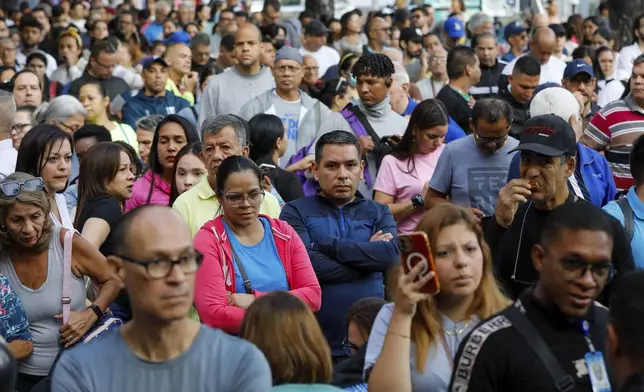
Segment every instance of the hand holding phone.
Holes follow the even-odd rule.
[[[424,232],[412,232],[399,236],[400,247],[401,251],[401,263],[405,275],[409,275],[418,264],[423,264],[414,281],[417,282],[423,279],[429,273],[435,274],[436,269],[429,243],[427,236]],[[427,279],[426,283],[418,288],[420,292],[432,295],[437,295],[440,291],[440,283],[435,275],[432,279]]]

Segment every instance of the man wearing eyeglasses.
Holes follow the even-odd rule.
[[[616,273],[615,250],[619,245],[613,219],[591,204],[583,203],[566,203],[553,209],[540,226],[530,253],[519,259],[521,263],[535,265],[536,287],[523,291],[514,304],[484,321],[465,338],[454,360],[454,370],[449,391],[454,392],[462,391],[475,392],[505,390],[527,392],[560,391],[610,391],[612,374],[608,373],[605,360],[607,338],[608,310],[594,301]],[[542,132],[551,124],[541,121]]]
[[[498,200],[493,216],[484,223],[485,237],[491,249],[498,271],[497,277],[506,288],[508,295],[515,299],[524,289],[532,286],[538,280],[538,272],[530,259],[534,252],[533,245],[537,244],[544,228],[544,222],[554,208],[567,203],[587,203],[584,199],[577,196],[568,185],[570,177],[575,175],[577,152],[577,143],[573,127],[566,121],[557,115],[549,114],[532,117],[526,123],[518,146],[514,151],[520,151],[520,177],[511,180],[499,191]],[[618,220],[610,217],[614,232],[614,242],[612,259],[616,267],[621,273],[635,268],[629,242]]]
[[[516,139],[507,137],[512,119],[512,109],[509,104],[502,100],[493,98],[479,101],[473,108],[471,122],[472,135],[459,139],[447,144],[437,163],[435,171],[429,183],[429,188],[424,196],[425,206],[428,209],[440,203],[447,202],[447,197],[453,203],[470,207],[478,217],[491,216],[494,212],[499,191],[504,184],[513,154],[508,154],[519,144]]]
[[[284,155],[280,160],[280,166],[289,171],[309,170],[311,159],[303,160],[312,150],[312,145],[319,132],[338,130],[350,130],[349,126],[342,116],[329,110],[326,106],[303,91],[299,89],[304,75],[304,60],[299,50],[286,45],[276,52],[274,65],[272,69],[276,85],[276,89],[270,89],[246,103],[239,111],[239,116],[248,121],[254,116],[261,113],[273,114],[280,118],[283,122],[288,140],[287,149]]]
[[[148,205],[134,210],[125,216],[113,231],[117,245],[116,254],[107,258],[120,276],[129,295],[132,309],[132,319],[120,328],[109,331],[104,337],[90,345],[80,345],[64,353],[53,370],[52,391],[76,391],[113,392],[131,390],[150,392],[162,390],[184,391],[202,391],[207,390],[249,392],[269,392],[272,386],[269,366],[261,352],[251,344],[190,319],[189,312],[192,306],[195,275],[202,258],[193,247],[190,232],[182,217],[168,207]]]
[[[109,97],[111,102],[114,102],[114,98],[130,90],[128,84],[122,79],[112,75],[118,61],[117,47],[107,39],[96,41],[92,47],[89,62],[82,76],[71,83],[68,94],[78,98],[81,86],[89,82],[98,82],[103,86]]]

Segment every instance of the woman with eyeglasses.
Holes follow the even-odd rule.
[[[33,337],[33,353],[19,364],[17,392],[27,392],[47,375],[60,349],[75,345],[99,319],[116,296],[120,286],[118,279],[111,271],[104,256],[94,247],[79,235],[73,235],[71,243],[71,265],[65,271],[64,252],[65,237],[68,230],[52,224],[50,212],[50,198],[44,179],[27,174],[16,172],[0,182],[0,273],[6,277],[15,293],[20,297],[27,315]],[[101,285],[95,300],[90,306],[86,307],[85,275]],[[67,322],[63,324],[63,297],[68,297],[71,311]],[[65,274],[69,274],[70,282],[69,294],[63,295],[63,280]]]
[[[170,200],[171,184],[174,173],[174,164],[178,153],[185,145],[199,141],[199,137],[194,127],[184,118],[174,113],[165,117],[158,125],[155,131],[148,158],[149,164],[149,170],[140,178],[134,184],[132,197],[125,202],[125,212],[129,211],[141,205],[150,204],[168,205]]]
[[[138,149],[138,145],[136,132],[127,124],[113,120],[109,112],[110,104],[110,99],[103,85],[98,82],[87,82],[80,87],[79,92],[79,100],[83,106],[87,111],[87,123],[103,126],[109,130],[113,141],[123,141],[131,145],[133,148]]]
[[[304,245],[295,230],[285,222],[258,213],[265,194],[262,185],[262,175],[260,169],[249,159],[243,156],[230,156],[222,162],[217,173],[216,195],[221,204],[222,215],[206,223],[195,236],[194,246],[205,257],[197,274],[195,286],[195,305],[202,322],[210,326],[235,334],[239,333],[241,323],[247,309],[255,300],[272,291],[287,291],[303,300],[311,310],[318,311],[321,305],[321,289]]]
[[[441,101],[434,99],[430,99],[419,103],[412,113],[408,126],[399,143],[394,146],[391,154],[384,157],[376,179],[374,201],[388,205],[397,223],[398,232],[408,232],[413,231],[425,212],[424,205],[424,197],[439,158],[445,146],[444,142],[449,123],[447,112]]]
[[[369,336],[366,350],[365,369],[370,391],[433,391],[442,392],[447,390],[452,375],[453,361],[461,342],[478,323],[508,306],[510,302],[501,292],[494,277],[491,255],[478,221],[469,209],[449,203],[443,203],[428,211],[418,225],[417,230],[427,234],[436,268],[435,272],[419,276],[422,268],[426,267],[426,262],[420,262],[407,275],[398,267],[390,276],[395,303],[385,305],[378,315]],[[440,293],[434,296],[418,291],[433,278],[440,282]]]
[[[30,129],[35,125],[33,121],[33,114],[37,108],[34,106],[22,106],[17,108],[13,120],[13,124],[11,132],[11,136],[13,147],[18,150],[23,138]]]
[[[36,126],[23,137],[17,157],[16,171],[27,173],[42,178],[47,189],[50,200],[50,217],[54,226],[58,227],[62,226],[69,229],[73,229],[73,222],[70,216],[63,193],[67,187],[70,177],[72,165],[72,156],[74,152],[74,146],[71,135],[50,124]]]
[[[332,375],[332,364],[329,346],[314,315],[306,304],[300,299],[284,291],[279,291],[266,294],[251,304],[242,321],[240,337],[251,342],[260,349],[268,361],[273,379],[274,391],[309,391],[313,392],[340,391],[340,389],[330,386]]]
[[[54,125],[63,131],[71,135],[77,130],[84,125],[87,114],[87,110],[83,106],[79,100],[69,95],[63,95],[54,99],[47,103],[40,105],[34,114],[35,121],[39,124],[50,124]]]
[[[332,384],[346,390],[367,391],[367,385],[364,381],[363,372],[367,342],[371,330],[375,321],[376,317],[382,308],[387,302],[383,299],[372,297],[368,297],[355,302],[348,310],[346,323],[347,335],[342,344],[343,350],[348,358],[338,363],[334,366],[334,372]]]

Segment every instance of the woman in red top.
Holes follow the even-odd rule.
[[[272,291],[287,291],[303,300],[315,313],[321,307],[321,289],[304,245],[294,229],[285,222],[258,214],[264,197],[261,171],[251,160],[243,156],[231,156],[223,161],[217,171],[217,181],[215,192],[224,214],[206,223],[195,236],[194,243],[196,249],[205,257],[196,277],[195,304],[202,322],[230,333],[238,333],[246,310],[255,299]]]

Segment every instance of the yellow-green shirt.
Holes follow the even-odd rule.
[[[175,96],[180,97],[186,99],[189,103],[190,105],[194,105],[195,101],[195,99],[193,93],[189,91],[186,91],[182,94],[174,82],[174,81],[169,78],[167,80],[166,86],[166,90],[171,91]]]
[[[220,204],[208,180],[208,176],[203,176],[200,182],[192,188],[179,196],[174,203],[173,207],[185,220],[188,224],[192,237],[194,237],[199,230],[205,223],[221,214],[220,208]],[[260,213],[267,215],[273,218],[279,218],[281,210],[277,199],[267,191],[265,197],[260,208]]]
[[[138,144],[136,132],[127,124],[121,123],[114,121],[112,123],[117,127],[110,131],[111,137],[113,142],[118,141],[122,141],[128,144],[134,148],[134,150],[138,152]]]

